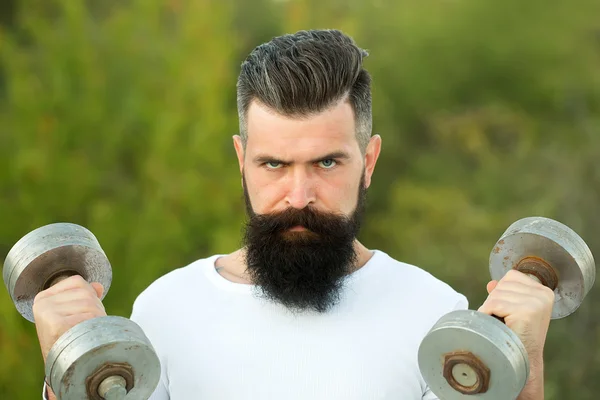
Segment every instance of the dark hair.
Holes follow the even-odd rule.
[[[360,148],[364,152],[369,141],[372,125],[370,75],[362,66],[363,59],[368,56],[368,52],[356,46],[352,38],[337,30],[304,30],[280,36],[255,48],[242,64],[237,86],[237,99],[240,128],[240,134],[245,148],[247,137],[246,115],[251,102],[255,100],[282,115],[293,117],[306,117],[319,113],[340,102],[348,100],[354,110],[357,138]]]

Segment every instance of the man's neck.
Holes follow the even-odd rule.
[[[247,284],[254,284],[247,273],[247,269],[245,257],[246,252],[245,248],[241,248],[227,255],[218,258],[215,262],[215,270],[226,279],[234,283]],[[355,240],[354,245],[357,257],[357,261],[349,273],[353,273],[361,268],[370,260],[374,253],[368,249],[361,243],[357,240]]]

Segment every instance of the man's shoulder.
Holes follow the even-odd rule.
[[[157,306],[168,302],[168,300],[191,291],[196,292],[202,284],[206,268],[213,268],[215,260],[221,255],[215,254],[204,258],[198,259],[188,264],[170,271],[151,282],[136,298],[133,306],[134,312],[138,309],[150,308],[153,309]]]
[[[442,280],[429,271],[416,265],[403,261],[398,260],[380,250],[375,250],[378,257],[378,262],[383,265],[385,281],[387,285],[389,285],[405,298],[409,298],[417,304],[419,304],[421,309],[431,308],[433,310],[444,309],[467,308],[468,302],[465,296],[448,283]]]

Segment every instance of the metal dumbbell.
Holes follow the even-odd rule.
[[[63,334],[52,347],[47,357],[45,371],[47,381],[59,400],[115,400],[119,399],[144,400],[148,399],[156,387],[160,376],[160,362],[150,342],[140,327],[129,319],[116,316],[97,317],[80,323]],[[18,241],[8,253],[3,268],[3,279],[17,310],[29,321],[34,322],[32,307],[35,296],[41,291],[73,275],[79,275],[89,282],[99,282],[105,287],[103,298],[110,287],[112,276],[110,263],[94,235],[83,227],[68,223],[58,223],[44,226],[31,232]]]
[[[418,362],[423,377],[433,392],[442,400],[462,399],[473,394],[477,399],[492,400],[505,400],[516,399],[526,384],[529,374],[529,360],[524,346],[515,333],[504,324],[502,319],[471,310],[456,310],[440,318],[423,340],[418,351]],[[551,319],[564,318],[577,310],[594,283],[596,271],[593,257],[586,243],[570,228],[556,221],[541,217],[528,217],[513,223],[498,240],[490,254],[489,267],[492,280],[499,280],[511,269],[519,270],[544,285],[554,290],[555,298]]]

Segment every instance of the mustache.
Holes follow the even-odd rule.
[[[338,232],[349,222],[350,218],[342,214],[327,212],[323,212],[310,207],[306,207],[302,209],[288,208],[283,211],[265,214],[254,214],[248,224],[260,225],[262,233],[269,234],[275,234],[292,228],[296,226],[301,226],[308,230],[321,235],[328,235]]]

